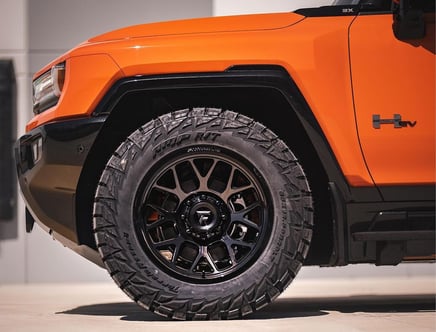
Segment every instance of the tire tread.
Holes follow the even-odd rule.
[[[311,194],[304,174],[295,157],[283,141],[263,125],[243,115],[234,112],[211,108],[196,108],[182,110],[161,116],[138,129],[118,148],[109,161],[101,177],[95,197],[94,208],[94,232],[99,251],[110,274],[122,290],[141,306],[160,315],[174,319],[182,320],[235,319],[259,310],[271,302],[292,282],[303,263],[309,247],[313,225],[313,211]],[[288,226],[286,237],[291,237],[296,231],[301,238],[297,250],[287,248],[280,253],[279,264],[273,263],[268,272],[257,285],[250,285],[233,296],[200,301],[193,298],[179,299],[169,290],[164,293],[152,286],[147,278],[136,273],[131,260],[124,256],[122,248],[117,245],[118,238],[124,235],[117,233],[115,221],[117,189],[122,183],[124,174],[129,167],[130,161],[158,136],[171,133],[188,126],[210,130],[218,128],[223,131],[231,131],[256,145],[273,158],[288,182],[288,194],[296,191],[303,193],[287,200],[292,204],[293,224]]]

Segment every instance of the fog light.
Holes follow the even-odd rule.
[[[39,137],[31,143],[32,158],[34,166],[41,158],[42,156],[42,137]]]

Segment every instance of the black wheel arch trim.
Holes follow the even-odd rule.
[[[272,88],[281,93],[289,104],[290,108],[294,111],[307,134],[319,157],[330,181],[335,183],[346,201],[366,201],[382,200],[376,188],[377,187],[355,188],[349,186],[343,174],[326,138],[310,108],[298,87],[289,74],[283,67],[276,65],[239,65],[230,67],[225,72],[194,73],[130,77],[119,80],[108,92],[93,112],[93,116],[109,115],[121,99],[128,93],[142,91],[211,88],[228,87],[251,87]]]

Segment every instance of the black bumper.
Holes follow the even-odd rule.
[[[76,190],[85,160],[92,145],[106,118],[107,117],[98,117],[50,123],[39,127],[27,133],[17,140],[15,147],[15,157],[19,184],[26,206],[30,213],[27,219],[33,218],[45,229],[50,233],[55,232],[70,242],[78,244],[78,239],[76,217]],[[31,229],[28,224],[27,230]]]

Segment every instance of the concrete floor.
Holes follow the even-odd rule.
[[[388,278],[306,280],[296,279],[276,301],[257,313],[241,320],[201,322],[188,322],[172,321],[143,310],[129,299],[114,283],[76,284],[51,284],[5,285],[0,286],[0,331],[7,332],[94,331],[151,331],[155,332],[183,330],[187,332],[205,331],[209,332],[238,331],[262,332],[295,331],[373,331],[394,332],[409,331],[417,332],[426,331],[436,331],[435,301],[436,285],[434,276],[428,277]]]

